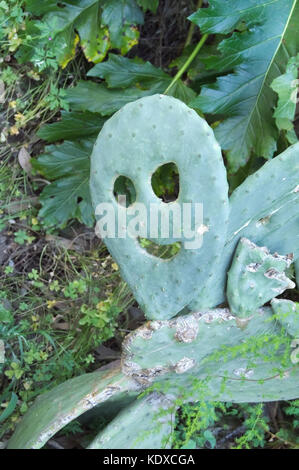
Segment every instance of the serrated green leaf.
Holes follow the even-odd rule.
[[[101,129],[105,121],[100,115],[101,114],[86,112],[73,112],[61,111],[61,120],[51,124],[44,125],[37,133],[39,137],[51,143],[60,140],[68,140],[72,141],[91,136],[96,136]]]
[[[168,95],[172,96],[188,104],[194,100],[196,96],[196,94],[191,88],[187,86],[180,80],[178,80],[172,87],[168,92]],[[169,84],[170,82],[172,80],[169,80]]]
[[[117,98],[115,103],[118,107],[115,110],[119,109],[119,97],[122,101],[122,105],[139,97],[150,95],[158,93],[163,93],[171,82],[172,78],[162,70],[153,66],[151,63],[141,61],[141,59],[131,59],[111,54],[108,60],[92,68],[88,73],[89,76],[102,78],[105,79],[110,88],[125,87],[132,85],[136,85],[136,87],[129,88],[124,91],[118,90],[109,90],[101,84],[102,88],[98,88],[97,84],[88,85],[89,89],[93,89],[94,95],[93,103],[96,98],[97,90],[102,104],[106,105],[106,101],[108,98],[108,104],[110,108],[107,113],[112,113],[111,107],[113,98]],[[183,101],[188,104],[195,98],[196,94],[191,88],[186,86],[181,80],[178,80],[169,91],[169,95],[173,96]],[[71,107],[73,100],[71,96]]]
[[[87,111],[95,113],[99,113],[103,116],[108,116],[119,110],[123,106],[128,103],[136,100],[142,97],[149,96],[159,93],[163,93],[165,89],[164,83],[160,81],[152,84],[150,88],[146,90],[142,90],[136,87],[124,89],[108,89],[104,84],[100,84],[89,81],[80,81],[76,87],[66,90],[66,97],[69,104],[73,111]],[[195,92],[190,88],[183,84],[182,80],[178,80],[168,94],[182,100],[188,104],[195,96]],[[170,76],[166,83],[166,88],[171,81]]]
[[[129,102],[134,101],[139,98],[152,94],[152,92],[148,90],[146,91],[135,88],[130,88],[125,90],[119,89],[108,89],[104,84],[100,84],[89,81],[80,81],[77,86],[66,91],[66,97],[72,110],[77,111],[88,111],[101,114],[102,116],[106,116],[112,114],[118,110],[124,105]]]
[[[187,70],[187,75],[189,79],[193,81],[196,80],[205,83],[212,81],[213,78],[216,79],[220,72],[213,70],[207,70],[204,61],[209,58],[215,56],[219,55],[218,47],[223,38],[223,35],[217,35],[213,41],[213,44],[209,45],[204,45],[200,51],[195,57],[191,63]],[[180,56],[175,59],[171,62],[170,67],[176,67],[179,69],[182,67],[196,47],[196,45],[190,45],[185,47]]]
[[[108,28],[106,27],[101,27],[101,11],[98,3],[95,3],[81,13],[77,20],[75,25],[80,37],[81,42],[81,46],[88,61],[96,63],[102,61],[105,57],[108,51],[111,46]]]
[[[42,27],[46,25],[49,31],[49,36],[55,44],[55,51],[56,51],[59,64],[65,67],[70,60],[74,57],[76,46],[79,39],[75,32],[76,24],[76,20],[80,21],[80,16],[83,15],[86,22],[90,15],[94,16],[94,8],[99,9],[99,0],[79,0],[75,2],[71,0],[64,0],[60,2],[52,0],[45,5],[41,5],[40,0],[27,0],[27,9],[36,15],[44,15],[42,18]]]
[[[89,155],[95,139],[85,139],[85,140],[74,142],[70,142],[66,141],[62,144],[58,145],[50,145],[46,147],[46,152],[38,157],[38,159],[32,161],[33,167],[49,180],[53,180],[65,176],[72,175],[76,173],[84,173],[89,172]]]
[[[95,63],[102,61],[110,48],[119,48],[124,55],[138,42],[139,32],[135,24],[143,24],[143,13],[134,0],[108,0],[104,1],[98,0],[69,0],[40,2],[39,0],[26,0],[27,9],[33,14],[42,16],[42,20],[30,22],[40,29],[39,35],[35,35],[35,41],[30,45],[31,53],[26,44],[20,47],[20,56],[24,54],[33,56],[36,47],[49,47],[47,43],[51,41],[50,49],[55,55],[59,63],[63,68],[75,56],[77,43],[81,45],[87,59]]]
[[[273,2],[272,0],[234,0],[229,3],[224,2],[221,0],[213,0],[209,2],[209,9],[200,9],[189,17],[190,20],[196,24],[200,25],[201,31],[202,33],[225,34],[229,33],[237,26],[241,19],[246,15],[246,22],[257,18],[257,15],[260,15],[260,7]]]
[[[138,61],[113,54],[109,54],[109,59],[106,61],[96,65],[86,74],[91,77],[98,77],[106,80],[108,87],[113,88],[125,88],[129,86],[138,83],[148,88],[152,85],[162,82],[162,87],[166,88],[170,78],[167,74],[160,69],[155,67],[149,62]]]
[[[155,14],[159,4],[159,0],[137,0],[138,5],[145,11],[148,10],[152,11]]]
[[[278,132],[273,116],[273,111],[276,101],[276,96],[270,85],[275,77],[280,75],[290,57],[299,51],[299,37],[297,33],[299,18],[299,5],[297,0],[236,0],[229,2],[211,0],[209,9],[201,9],[190,17],[205,33],[229,33],[242,21],[246,22],[247,31],[233,33],[231,37],[222,41],[219,47],[221,57],[212,57],[205,61],[207,69],[216,69],[223,72],[229,68],[235,72],[219,78],[214,85],[203,87],[200,96],[191,103],[206,113],[222,118],[223,122],[215,129],[216,136],[223,149],[227,151],[229,170],[234,172],[247,161],[252,151],[260,157],[271,158],[276,148]]]
[[[40,200],[42,207],[39,214],[43,219],[46,225],[61,227],[65,226],[68,220],[75,218],[81,222],[88,226],[92,226],[94,221],[93,210],[90,199],[89,182],[90,162],[89,158],[93,147],[94,139],[89,140],[87,139],[83,141],[67,142],[67,141],[60,145],[52,145],[47,148],[47,152],[33,162],[33,166],[43,175],[49,179],[56,180],[44,188],[40,196]]]
[[[77,219],[82,223],[90,227],[94,224],[93,211],[91,204],[88,185],[89,180],[89,176],[84,176],[76,174],[56,181],[45,187],[40,196],[40,201],[42,205],[39,215],[47,226],[64,227],[70,219]],[[79,202],[79,198],[83,200]]]
[[[298,77],[299,57],[299,53],[297,56],[289,59],[287,66],[286,73],[278,77],[272,82],[271,87],[278,95],[278,102],[274,114],[277,126],[281,130],[292,131],[294,128],[293,121],[295,116],[297,100],[298,83],[299,83]],[[286,135],[292,135],[287,133]]]
[[[27,11],[33,14],[40,16],[46,13],[49,13],[53,11],[57,11],[57,0],[49,0],[46,2],[40,2],[40,0],[25,0],[26,8]]]

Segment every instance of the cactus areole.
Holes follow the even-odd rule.
[[[40,448],[58,431],[71,421],[93,409],[101,415],[115,409],[110,423],[93,438],[88,447],[94,449],[171,447],[172,419],[179,403],[206,400],[217,400],[239,402],[259,402],[299,398],[299,309],[297,303],[276,297],[296,285],[288,276],[292,262],[298,267],[299,249],[299,214],[298,207],[299,143],[292,146],[245,180],[228,199],[228,186],[221,151],[210,127],[197,113],[178,100],[167,96],[153,95],[126,105],[106,122],[97,139],[91,158],[91,194],[98,223],[106,213],[106,224],[114,220],[109,230],[102,224],[99,230],[108,248],[149,321],[126,337],[123,346],[121,368],[105,372],[97,372],[72,379],[38,398],[19,424],[8,444],[8,448]],[[155,195],[151,183],[152,174],[162,165],[174,161],[179,171],[180,189],[177,201],[165,203]],[[180,241],[181,249],[173,258],[166,260],[150,254],[138,243],[141,236],[162,245]],[[136,199],[130,206],[115,198],[114,183],[119,176],[129,177],[135,189]],[[174,212],[177,208],[187,207],[191,218],[189,233]],[[152,206],[156,209],[157,224],[153,227],[150,218]],[[162,225],[166,219],[169,223],[169,233],[166,237]],[[138,394],[148,390],[139,400]]]

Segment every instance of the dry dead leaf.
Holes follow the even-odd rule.
[[[5,101],[5,85],[3,81],[1,79],[0,82],[0,103],[4,103]]]
[[[30,154],[28,152],[25,147],[22,147],[19,152],[18,155],[18,159],[19,163],[22,168],[26,173],[31,174],[32,171],[31,160]]]
[[[33,196],[35,197],[30,197],[25,199],[13,201],[11,203],[7,204],[6,209],[9,214],[13,214],[24,210],[28,208],[37,206],[39,201],[37,196]]]
[[[0,363],[4,363],[5,359],[5,348],[3,340],[0,340]]]
[[[62,315],[58,314],[57,316],[53,317],[53,328],[56,329],[65,330],[65,331],[70,329],[70,325],[69,322],[62,321],[60,320],[64,320],[64,317]]]
[[[69,323],[67,322],[61,322],[57,323],[54,323],[53,326],[54,329],[58,329],[66,331],[71,329],[69,328],[71,328]]]
[[[58,246],[68,250],[72,249],[78,252],[83,252],[84,248],[80,245],[80,240],[76,241],[72,240],[66,238],[48,234],[45,238],[46,241],[55,243],[57,247]]]

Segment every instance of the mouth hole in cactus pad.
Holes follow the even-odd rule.
[[[121,175],[115,180],[113,193],[118,203],[126,207],[128,207],[133,204],[136,200],[136,192],[135,187],[131,179],[123,175]]]
[[[166,203],[175,201],[178,197],[179,191],[179,172],[177,166],[174,162],[170,162],[160,166],[153,174],[151,180],[152,188],[156,196]]]
[[[151,255],[161,259],[166,259],[168,260],[174,258],[179,252],[181,248],[181,242],[176,242],[172,244],[166,245],[159,245],[148,239],[138,237],[138,241],[140,246],[148,253]]]

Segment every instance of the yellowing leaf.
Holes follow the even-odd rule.
[[[80,40],[80,39],[77,33],[75,35],[72,46],[71,47],[67,52],[63,59],[60,62],[60,66],[61,64],[62,68],[65,68],[70,61],[75,57],[76,49],[76,47]]]

